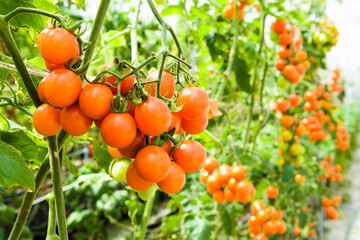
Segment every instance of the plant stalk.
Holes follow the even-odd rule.
[[[147,228],[148,220],[151,214],[151,212],[153,205],[155,199],[156,193],[155,194],[152,198],[147,201],[145,207],[141,224],[140,232],[138,238],[138,240],[143,240],[145,237],[146,232]]]

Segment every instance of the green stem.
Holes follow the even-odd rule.
[[[138,238],[138,240],[143,240],[145,237],[146,232],[147,228],[148,220],[151,214],[151,212],[153,205],[155,199],[156,193],[155,194],[152,198],[147,201],[145,207],[142,219],[140,231]]]
[[[86,51],[84,57],[84,62],[83,67],[84,65],[85,69],[82,74],[86,74],[86,72],[89,66],[89,64],[92,58],[93,53],[95,49],[97,41],[99,37],[106,15],[108,9],[110,4],[111,0],[102,0],[99,6],[96,17],[95,18],[93,27],[91,31],[89,41],[90,41],[90,45],[88,49]]]
[[[52,178],[53,184],[53,190],[55,198],[55,203],[57,220],[58,224],[59,235],[62,240],[68,240],[66,221],[65,210],[65,204],[63,192],[62,187],[62,171],[59,154],[59,151],[56,136],[52,136],[47,138],[48,144],[49,154],[50,170]]]
[[[19,7],[8,13],[5,17],[5,21],[8,22],[13,18],[18,15],[21,14],[30,13],[43,15],[54,19],[60,22],[63,20],[63,16],[52,13],[39,9],[31,8]]]
[[[134,63],[138,58],[138,45],[137,34],[137,30],[139,15],[141,3],[141,0],[136,0],[138,1],[136,7],[135,13],[135,17],[132,23],[131,28],[131,45],[132,59],[132,63]]]
[[[37,94],[37,90],[23,61],[14,39],[10,31],[8,24],[6,20],[6,17],[2,16],[0,16],[0,36],[12,58],[18,72],[21,77],[21,79],[27,90],[31,99],[36,107],[37,107],[42,104]]]
[[[46,198],[48,202],[49,206],[48,222],[47,231],[47,236],[49,236],[56,233],[56,219],[54,195],[52,191],[51,194],[50,192]]]
[[[238,22],[238,17],[239,1],[236,1],[235,6],[236,4],[235,11],[235,15],[233,21],[234,32],[234,36],[230,52],[228,57],[229,61],[226,69],[224,73],[222,78],[220,87],[215,97],[217,99],[219,99],[222,95],[224,91],[229,77],[233,69],[237,48],[238,37],[239,33]]]
[[[18,104],[17,104],[10,99],[6,97],[1,97],[0,95],[0,100],[1,98],[3,100],[7,102],[0,102],[0,106],[10,105],[20,110],[26,114],[32,117],[33,115],[33,113],[31,111],[24,107]]]

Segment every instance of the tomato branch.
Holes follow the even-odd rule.
[[[46,199],[48,202],[49,206],[48,223],[47,232],[47,236],[49,236],[56,233],[56,219],[54,195],[53,192],[51,192],[47,195]]]
[[[40,9],[32,8],[18,7],[6,15],[5,14],[5,18],[4,18],[6,22],[9,22],[11,19],[20,14],[30,13],[43,15],[54,19],[58,21],[58,22],[62,22],[64,18],[63,16],[49,12]]]
[[[147,201],[145,207],[142,219],[140,230],[138,238],[139,240],[143,240],[145,237],[148,221],[149,217],[150,217],[153,204],[156,196],[156,191],[154,195],[154,196]]]

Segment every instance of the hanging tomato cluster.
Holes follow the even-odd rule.
[[[253,184],[245,179],[247,175],[246,169],[241,165],[236,165],[232,167],[226,164],[223,164],[218,167],[218,163],[216,159],[212,157],[208,157],[205,162],[204,169],[200,176],[200,180],[207,185],[207,191],[213,195],[213,199],[218,203],[222,203],[226,200],[229,202],[233,202],[238,201],[242,203],[246,203],[250,201],[250,199],[254,197],[256,193],[256,190]]]
[[[236,6],[235,0],[228,0],[228,1],[224,8],[222,13],[224,17],[231,19],[234,19],[235,16]],[[239,21],[243,19],[244,15],[244,10],[246,6],[253,5],[255,1],[256,0],[242,0],[244,1],[239,0],[240,4],[238,11],[238,19]]]
[[[172,135],[181,133],[198,134],[205,130],[208,122],[209,97],[205,91],[193,84],[186,78],[183,89],[177,93],[175,78],[168,72],[164,70],[158,83],[159,71],[152,72],[142,83],[140,79],[135,83],[135,77],[140,78],[136,73],[132,74],[127,65],[118,61],[103,66],[97,78],[104,81],[87,82],[83,85],[79,76],[65,66],[70,60],[79,55],[79,47],[76,37],[65,29],[47,28],[40,33],[38,43],[40,53],[51,68],[52,72],[42,80],[38,88],[38,96],[44,103],[35,111],[33,121],[35,129],[44,136],[56,135],[61,129],[74,136],[80,136],[88,132],[94,122],[100,130],[101,137],[106,144],[111,155],[122,158],[113,162],[110,167],[111,176],[120,181],[127,181],[128,185],[135,190],[142,191],[149,189],[156,183],[159,188],[167,193],[175,193],[181,190],[185,183],[185,172],[192,173],[198,171],[204,166],[207,154],[204,148],[200,143],[193,140],[185,140],[178,142]],[[59,41],[60,37],[68,42]],[[43,47],[51,45],[50,49]],[[134,159],[131,163],[129,159]]]
[[[339,120],[337,122],[336,133],[337,140],[336,138],[336,140],[337,150],[342,151],[344,151],[350,147],[350,144],[348,140],[350,139],[350,136],[348,132],[347,131],[347,127],[343,126],[342,127],[342,122],[343,121]]]
[[[321,167],[325,170],[326,175],[321,175],[320,178],[322,180],[334,181],[341,182],[343,178],[342,173],[341,175],[342,167],[342,166],[338,164],[334,165],[331,165],[332,161],[333,163],[333,158],[330,156],[326,156],[324,160],[320,162]]]
[[[275,234],[283,235],[286,231],[286,225],[283,219],[283,212],[274,208],[276,207],[270,206],[266,208],[261,200],[256,200],[250,205],[250,209],[252,214],[249,218],[248,221],[250,236],[255,239],[259,239],[263,240],[267,239],[266,235],[277,235]]]
[[[327,198],[328,197],[323,197],[321,201],[322,205],[325,209],[325,214],[328,218],[332,220],[336,220],[339,218],[339,214],[337,213],[336,209],[340,204],[342,202],[342,198],[339,196],[335,196],[331,199]]]
[[[303,44],[303,40],[300,34],[301,33],[300,29],[290,24],[286,23],[286,21],[282,19],[278,19],[273,22],[272,27],[273,32],[279,35],[278,42],[281,46],[278,51],[277,54],[279,58],[275,65],[277,69],[283,74],[283,77],[278,80],[278,84],[281,88],[285,88],[289,82],[295,84],[299,83],[301,79],[305,74],[306,70],[310,68],[311,64],[307,59],[307,51],[300,49]]]
[[[339,84],[339,80],[341,80],[341,77],[339,68],[335,68],[332,72],[331,80],[328,86],[331,92],[343,92],[343,86]]]
[[[332,47],[337,45],[337,41],[338,31],[336,27],[332,21],[325,19],[319,22],[319,28],[314,31],[312,39],[314,44],[317,48],[318,50],[325,51],[330,51]]]

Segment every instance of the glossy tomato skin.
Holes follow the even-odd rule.
[[[75,136],[80,136],[88,132],[92,126],[93,120],[83,115],[77,103],[74,104],[61,110],[60,119],[61,124],[64,130],[69,134]]]
[[[195,120],[201,117],[205,114],[207,113],[209,106],[209,98],[207,94],[202,88],[196,87],[189,87],[185,88],[180,92],[178,97],[177,106],[183,106],[179,113],[183,119],[190,120]]]
[[[57,69],[50,73],[47,77],[44,86],[44,94],[48,102],[52,105],[56,107],[66,107],[71,105],[76,102],[81,92],[82,84],[80,77],[73,72],[67,69],[63,68],[61,69]]]
[[[171,162],[170,167],[170,171],[167,177],[161,181],[157,183],[157,184],[161,190],[167,193],[176,193],[178,192],[184,187],[186,179],[184,170],[177,164],[173,162]]]
[[[172,98],[175,92],[176,85],[175,82],[174,78],[169,72],[163,71],[160,86],[160,95],[164,97],[167,93],[167,98],[170,99]],[[157,86],[156,83],[151,83],[147,85],[146,84],[144,89],[151,94],[151,96],[155,97],[156,95]],[[158,79],[159,71],[154,71],[146,78],[145,82],[155,81]]]
[[[37,93],[38,91],[38,96],[40,100],[41,101],[45,101],[46,99],[44,91],[45,82],[48,76],[47,76],[43,78],[40,82],[38,86]]]
[[[128,185],[132,188],[137,191],[143,191],[148,189],[154,184],[146,181],[140,177],[135,168],[134,163],[135,162],[132,162],[127,169],[126,174],[126,180]]]
[[[208,124],[208,115],[207,113],[195,120],[191,121],[184,119],[182,119],[181,124],[182,129],[187,133],[192,134],[199,134],[205,130]]]
[[[123,94],[129,93],[133,86],[135,80],[134,75],[132,75],[122,80],[120,87],[120,91],[122,95]],[[118,79],[114,76],[108,76],[110,77],[106,77],[106,82],[110,83],[111,84],[115,83]],[[117,88],[118,84],[116,84],[112,87],[110,87],[111,92],[112,90],[113,95],[117,95]],[[114,65],[112,64],[114,63],[109,63],[105,65],[100,69],[100,72]],[[131,72],[131,70],[129,70],[124,73],[126,74]]]
[[[131,115],[127,113],[109,113],[103,121],[101,125],[100,132],[103,139],[106,144],[112,147],[117,148],[123,148],[129,146],[134,140],[136,136],[137,131],[135,122]]]
[[[111,92],[110,88],[105,85],[101,84],[90,84],[85,87],[81,92],[79,99],[79,106],[83,114],[88,117],[95,120],[104,118],[106,116],[110,113],[111,109],[110,103],[111,103],[113,96],[112,92]]]
[[[55,108],[52,106],[46,103],[44,103],[36,109],[33,115],[33,125],[37,132],[44,136],[51,136],[55,135],[60,132],[62,128],[60,122],[60,110]]]
[[[78,52],[79,52],[79,48],[78,43],[75,36],[68,31],[62,28],[45,28],[39,35],[37,42],[38,47],[41,54],[46,61],[50,63],[59,65],[62,64],[66,64],[70,60],[75,57]]]
[[[137,153],[135,158],[134,163],[136,170],[140,177],[149,182],[156,183],[163,180],[168,176],[170,169],[170,163],[171,161],[169,156],[163,148],[156,146],[150,145],[143,148]]]
[[[174,151],[173,157],[176,161],[175,162],[183,168],[185,172],[191,173],[199,171],[204,166],[207,156],[206,152],[203,146],[199,143],[193,140],[185,140],[180,143],[179,148]]]
[[[135,112],[135,119],[138,129],[146,135],[152,136],[156,136],[161,134],[168,130],[171,123],[171,114],[170,110],[166,104],[161,100],[157,98],[151,97],[144,102],[136,107]]]
[[[177,112],[171,112],[171,123],[168,129],[168,131],[171,131],[174,127],[175,129],[175,134],[180,134],[181,121],[182,121],[180,114]]]
[[[141,147],[145,145],[146,136],[141,132],[137,131],[136,136],[132,143],[128,146],[124,148],[120,148],[118,149],[121,154],[125,157],[130,158],[135,158],[135,154],[137,150]]]

